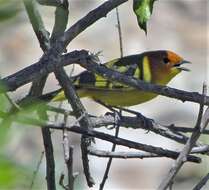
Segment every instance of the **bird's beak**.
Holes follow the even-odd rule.
[[[191,71],[187,68],[181,66],[184,64],[191,64],[191,62],[186,60],[184,60],[174,65],[174,67],[178,68],[180,70],[187,71]]]

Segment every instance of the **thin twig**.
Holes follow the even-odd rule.
[[[98,20],[102,18],[102,17],[106,17],[107,14],[112,10],[122,4],[128,1],[129,0],[108,0],[90,12],[73,25],[65,32],[64,39],[65,46],[70,42],[78,35],[83,31],[94,23]]]
[[[103,190],[106,180],[107,180],[109,171],[112,163],[112,159],[114,158],[110,157],[107,163],[107,164],[103,178],[101,184],[100,182],[100,186],[99,189],[102,190]],[[120,125],[115,124],[117,125],[113,126],[115,127],[115,137],[117,138],[119,134]],[[112,146],[111,152],[114,152],[116,148],[116,144],[115,142]],[[120,116],[116,113],[118,112],[115,112],[115,119],[118,120]],[[121,116],[121,111],[120,114]]]
[[[63,147],[64,159],[66,163],[67,163],[67,162],[69,159],[69,143],[68,134],[66,128],[64,127],[63,130]],[[65,115],[64,118],[64,125],[65,127],[67,124],[67,115]]]
[[[49,32],[46,30],[40,14],[39,13],[38,9],[36,4],[37,4],[36,0],[23,0],[25,7],[31,23],[34,31],[36,35],[39,42],[41,48],[44,52],[49,49],[50,45],[49,40]]]
[[[53,146],[51,138],[51,133],[48,127],[42,127],[42,133],[44,145],[46,158],[46,171],[47,189],[50,190],[56,190],[55,169],[54,155],[53,150]]]
[[[194,190],[201,190],[204,185],[206,184],[209,179],[209,172],[207,175],[202,178],[199,182],[193,189]]]
[[[68,184],[69,190],[73,190],[74,188],[74,183],[75,177],[73,173],[73,148],[74,150],[73,146],[70,146],[69,149],[69,158],[67,162],[68,172]]]
[[[67,188],[64,184],[64,179],[65,177],[64,173],[61,173],[59,180],[59,184],[63,189],[68,190],[69,190],[68,187]]]
[[[51,44],[56,43],[57,40],[62,36],[63,36],[66,28],[67,27],[68,19],[69,9],[68,11],[69,5],[68,0],[62,0],[62,2],[61,6],[59,5],[56,6],[55,15],[55,21],[52,33],[50,40]]]
[[[120,56],[122,59],[123,55],[123,51],[122,36],[120,21],[119,13],[118,11],[118,7],[116,7],[117,24],[118,34],[119,38],[120,50]],[[100,188],[98,189],[103,190],[106,180],[107,180],[109,171],[112,163],[112,159],[114,158],[110,157],[107,163],[107,164],[103,178],[101,183],[100,184]],[[119,134],[120,125],[116,124],[118,123],[117,121],[115,125],[114,123],[115,133],[115,137],[117,138]],[[114,143],[112,146],[112,147],[111,151],[114,152],[116,148],[116,144]],[[116,111],[115,114],[115,120],[118,120],[119,118],[119,116]],[[120,116],[122,112],[123,111],[120,111]]]
[[[64,126],[63,131],[63,142],[64,158],[67,168],[68,174],[68,185],[64,187],[69,190],[73,190],[74,188],[74,184],[73,167],[73,147],[71,146],[70,145],[68,136],[66,128]],[[65,115],[64,118],[64,124],[66,127],[67,123],[67,119],[68,115]],[[60,184],[64,185],[63,182]]]
[[[165,127],[173,131],[187,133],[192,133],[194,130],[194,128],[184,127],[176,126],[172,124],[173,125],[166,125],[168,126],[162,125]],[[207,135],[209,134],[209,130],[206,130],[206,129],[201,133]]]
[[[119,14],[118,7],[116,7],[117,24],[118,32],[120,47],[119,45],[120,49],[120,57],[123,57],[123,45],[122,36],[122,32],[121,27]]]
[[[29,189],[30,190],[32,190],[35,180],[37,176],[38,172],[40,168],[40,166],[42,162],[44,155],[45,152],[43,150],[40,156],[40,158],[37,164],[35,171],[34,170],[31,182]]]

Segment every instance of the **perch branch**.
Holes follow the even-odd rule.
[[[88,130],[84,128],[82,128],[78,126],[69,126],[71,127],[67,127],[66,129],[73,132],[83,134],[92,137],[98,138],[103,140],[108,141],[112,143],[117,143],[115,144],[125,146],[127,147],[148,152],[155,154],[173,159],[175,159],[178,157],[179,153],[179,152],[174,151],[165,149],[162,148],[144,144],[132,141],[117,137],[107,134],[93,130]],[[195,156],[188,155],[187,160],[188,161],[199,163],[201,162],[201,159]],[[45,127],[49,127],[49,128],[62,130],[64,126],[60,125],[55,125],[51,124],[53,125],[48,125]]]

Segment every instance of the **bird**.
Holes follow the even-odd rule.
[[[151,83],[161,85],[167,85],[175,76],[183,71],[190,71],[181,65],[191,62],[185,60],[177,54],[169,50],[157,50],[153,51],[149,51],[138,54],[131,55],[120,58],[114,59],[103,64],[108,68],[119,72],[125,75],[130,76],[148,83]],[[116,81],[111,81],[99,75],[87,70],[86,70],[71,78],[76,91],[80,98],[87,97],[97,102],[101,102],[106,105],[112,106],[127,107],[140,104],[149,101],[158,95],[154,93],[141,91],[132,87],[120,83]],[[54,91],[46,94],[41,97],[41,99],[51,101],[62,101],[66,99],[64,92],[61,88]]]

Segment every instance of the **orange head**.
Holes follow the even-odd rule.
[[[189,69],[181,66],[186,63],[190,63],[190,62],[185,60],[180,56],[173,52],[164,50],[160,50],[158,51],[146,52],[145,51],[144,56],[147,56],[148,59],[150,64],[152,76],[152,82],[162,84],[166,84],[175,76],[183,70],[185,71],[189,71]]]
[[[175,53],[170,51],[166,51],[167,57],[168,58],[164,58],[164,62],[167,63],[165,62],[169,63],[167,65],[168,69],[170,67],[172,69],[174,67],[180,71],[185,70],[183,71],[188,71],[190,70],[184,67],[182,67],[182,64],[189,63],[191,62],[185,60],[181,57]]]

